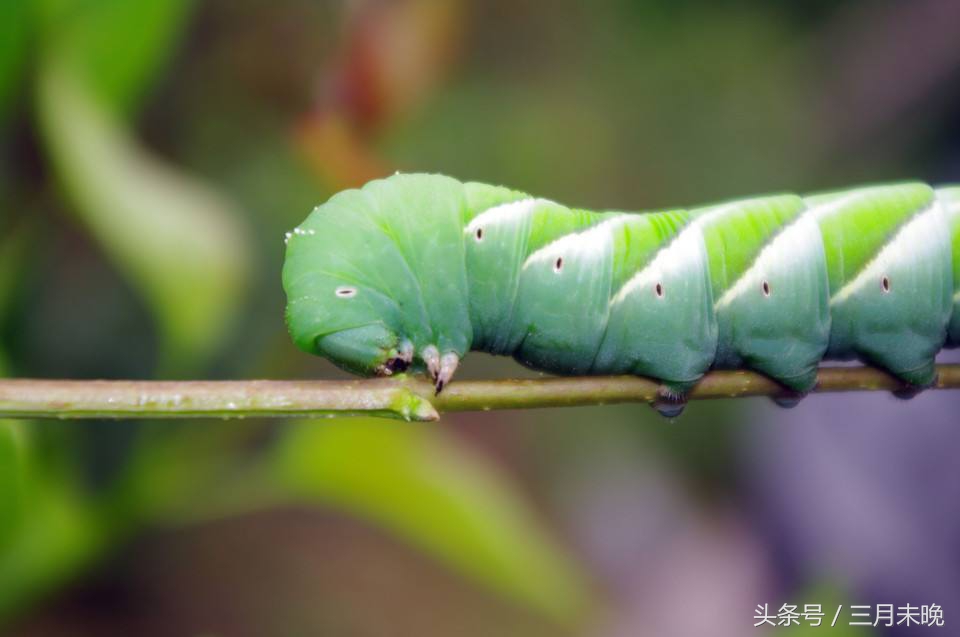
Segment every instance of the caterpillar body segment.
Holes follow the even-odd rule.
[[[815,382],[817,365],[825,353],[831,325],[824,251],[817,222],[804,214],[807,205],[796,195],[776,195],[708,207],[695,212],[698,228],[704,234],[714,299],[713,310],[717,318],[720,334],[713,366],[725,368],[749,367],[775,378],[797,392],[809,392]]]
[[[298,346],[360,374],[387,374],[410,367],[429,371],[440,388],[450,381],[459,360],[471,349],[514,356],[529,367],[562,374],[636,374],[660,379],[664,396],[677,402],[711,368],[749,368],[768,375],[800,395],[812,389],[820,360],[857,358],[884,369],[918,389],[934,382],[934,356],[942,346],[960,346],[960,187],[934,188],[918,183],[872,186],[810,196],[777,194],[691,209],[641,213],[584,211],[500,187],[460,182],[440,175],[398,174],[334,196],[289,235],[283,274],[289,331]]]
[[[953,260],[953,290],[951,319],[948,326],[947,347],[960,347],[960,187],[949,187],[936,190],[941,209],[946,219]]]

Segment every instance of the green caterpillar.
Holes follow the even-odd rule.
[[[934,357],[941,348],[960,344],[960,186],[935,189],[919,182],[872,186],[810,196],[776,194],[686,210],[637,213],[584,211],[497,186],[460,182],[442,175],[399,174],[333,195],[288,236],[283,281],[288,300],[286,319],[296,345],[355,373],[386,375],[409,368],[429,371],[439,392],[451,379],[460,359],[471,349],[513,356],[528,367],[563,374],[636,374],[660,380],[663,411],[677,414],[689,389],[711,368],[748,368],[770,376],[800,397],[814,387],[819,360],[856,358],[890,372],[916,390],[935,381]]]

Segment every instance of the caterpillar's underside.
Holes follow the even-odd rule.
[[[873,186],[811,196],[776,194],[692,209],[642,213],[592,212],[574,209],[508,189],[432,175],[397,175],[334,195],[289,235],[283,278],[288,297],[287,322],[297,345],[355,372],[386,374],[411,366],[428,369],[440,390],[451,378],[460,358],[470,349],[510,355],[536,369],[565,374],[636,374],[660,379],[664,397],[678,401],[711,368],[749,368],[768,375],[800,395],[812,389],[819,360],[857,358],[886,370],[917,389],[934,382],[934,356],[943,346],[960,346],[960,186],[935,189],[920,183]]]

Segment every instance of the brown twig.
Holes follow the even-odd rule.
[[[629,402],[653,402],[658,385],[650,379],[627,376],[601,376],[593,377],[551,377],[529,380],[460,381],[451,384],[437,397],[432,384],[416,377],[339,381],[99,381],[14,379],[0,380],[0,418],[75,418],[280,417],[284,416],[321,417],[368,415],[416,420],[436,420],[441,412],[574,406]],[[782,395],[783,388],[766,377],[747,371],[718,371],[707,374],[691,393],[690,400]],[[882,371],[865,367],[825,368],[820,369],[817,393],[903,389],[902,384]],[[940,365],[935,389],[960,389],[960,365]]]

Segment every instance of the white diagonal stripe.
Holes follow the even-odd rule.
[[[818,221],[846,210],[850,203],[863,196],[863,190],[855,189],[845,194],[841,195],[830,201],[812,206],[804,200],[808,208],[808,212]]]
[[[706,259],[702,231],[698,223],[690,223],[669,242],[662,247],[648,264],[629,279],[612,298],[610,302],[611,307],[620,303],[636,290],[641,289],[653,290],[657,282],[663,278],[663,273],[681,265],[687,265],[691,262],[703,261]]]
[[[720,310],[730,305],[734,300],[750,290],[760,289],[756,286],[764,274],[770,270],[772,261],[794,263],[799,267],[809,259],[824,259],[823,246],[819,226],[811,215],[802,212],[796,219],[788,224],[768,243],[764,246],[752,264],[722,296],[715,302],[714,309]]]
[[[546,261],[552,263],[556,257],[565,257],[568,253],[585,254],[592,256],[600,256],[610,243],[614,229],[632,220],[638,215],[626,213],[605,220],[581,231],[565,235],[547,244],[530,255],[523,264],[522,270],[536,263]]]
[[[479,228],[510,222],[529,214],[539,206],[553,203],[548,200],[535,198],[528,198],[498,205],[490,208],[479,214],[471,220],[464,230],[464,234],[472,234]]]
[[[946,240],[945,221],[940,203],[936,198],[923,211],[917,214],[901,227],[894,236],[871,261],[866,264],[855,277],[834,294],[830,301],[831,306],[842,303],[866,285],[878,285],[884,274],[883,270],[893,263],[909,262],[915,259],[918,251],[929,249],[931,243]]]

